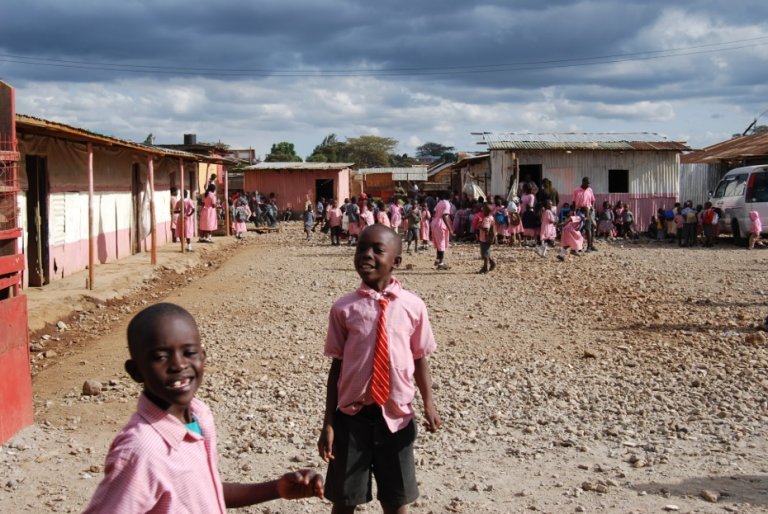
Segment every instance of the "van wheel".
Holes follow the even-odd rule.
[[[734,219],[732,221],[732,231],[733,241],[734,245],[739,246],[744,246],[744,241],[741,236],[740,231],[740,226],[738,220]]]

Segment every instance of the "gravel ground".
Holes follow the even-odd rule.
[[[477,246],[457,244],[448,252],[449,271],[432,270],[433,252],[405,256],[398,278],[426,301],[439,345],[431,360],[436,402],[446,425],[435,435],[422,430],[417,439],[417,475],[422,493],[413,512],[703,512],[768,512],[767,337],[761,329],[766,310],[768,251],[749,251],[724,244],[712,249],[680,249],[670,243],[599,243],[599,251],[559,263],[553,252],[545,259],[524,248],[495,247],[499,268],[486,276],[473,273],[480,267]],[[49,358],[36,346],[34,378],[36,423],[0,448],[0,512],[77,512],[83,509],[101,476],[104,457],[111,438],[132,412],[139,389],[121,370],[126,356],[124,330],[130,316],[149,302],[165,300],[182,304],[196,316],[209,354],[209,367],[200,394],[217,416],[221,472],[225,480],[263,480],[300,466],[326,470],[316,453],[329,362],[321,353],[331,302],[358,285],[350,247],[330,247],[326,241],[303,242],[300,224],[288,224],[280,234],[251,235],[237,250],[206,250],[200,266],[183,273],[161,272],[119,301],[77,311],[63,331],[33,334],[32,343],[55,349]],[[329,512],[330,504],[315,500],[279,501],[243,511],[272,513]],[[84,380],[102,383],[99,395],[81,395]],[[379,511],[374,503],[361,511]]]

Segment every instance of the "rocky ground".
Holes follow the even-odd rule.
[[[723,244],[714,249],[680,249],[670,243],[601,243],[598,252],[560,262],[521,248],[495,248],[500,268],[488,275],[476,275],[478,247],[458,244],[448,253],[449,271],[432,270],[433,254],[405,255],[399,278],[426,301],[440,348],[431,359],[436,400],[446,425],[437,435],[421,431],[417,441],[417,473],[422,493],[413,512],[702,512],[768,512],[768,447],[767,438],[768,341],[761,327],[766,314],[768,251],[750,251]],[[139,389],[121,369],[126,356],[124,332],[130,316],[149,302],[165,300],[182,304],[197,317],[210,356],[202,396],[217,415],[222,474],[226,480],[263,480],[300,466],[324,469],[315,446],[322,415],[328,360],[321,355],[328,310],[334,299],[358,286],[349,248],[301,241],[299,224],[290,224],[279,234],[251,235],[238,249],[222,252],[205,249],[201,265],[182,274],[163,269],[121,300],[78,311],[62,325],[32,335],[36,423],[0,448],[0,512],[77,512],[83,509],[102,474],[103,459],[111,439],[133,410]],[[277,501],[245,511],[270,513],[329,512],[329,504],[313,499],[294,502]],[[85,380],[100,382],[99,394],[82,395]],[[371,504],[363,512],[379,511]]]

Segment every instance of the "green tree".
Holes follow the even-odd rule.
[[[427,142],[416,149],[417,153],[417,157],[441,157],[445,154],[453,152],[455,148],[451,146],[447,146],[437,143],[431,142]]]
[[[302,159],[295,153],[294,143],[284,142],[273,144],[270,152],[265,159],[266,162],[302,162]]]
[[[392,138],[383,137],[372,135],[364,135],[354,138],[347,138],[346,146],[348,159],[354,162],[357,168],[384,167],[391,165],[390,156],[399,142]]]
[[[307,159],[308,162],[343,162],[347,159],[346,154],[346,143],[338,140],[336,134],[330,134],[324,138],[320,145],[316,146],[311,155]]]
[[[419,164],[419,161],[415,158],[409,156],[405,153],[401,155],[395,154],[390,155],[390,162],[392,166],[397,167],[408,167]]]

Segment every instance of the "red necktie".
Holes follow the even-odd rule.
[[[388,337],[386,327],[386,316],[385,312],[389,301],[385,298],[379,298],[378,300],[381,310],[377,325],[376,340],[373,362],[373,370],[371,382],[371,395],[376,404],[383,405],[388,400],[390,392],[390,366]]]

